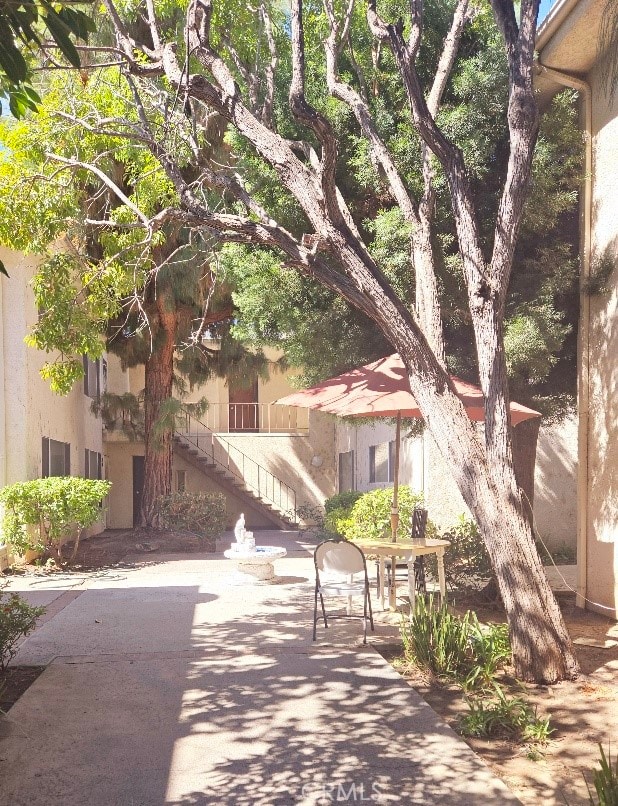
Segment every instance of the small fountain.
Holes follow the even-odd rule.
[[[241,514],[233,529],[236,542],[232,543],[230,549],[224,552],[224,557],[237,561],[238,582],[255,583],[256,581],[265,582],[271,581],[275,578],[273,561],[286,555],[286,549],[273,546],[256,546],[253,532],[246,530],[244,513]]]

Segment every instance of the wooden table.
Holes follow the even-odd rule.
[[[396,598],[395,563],[397,557],[402,557],[407,561],[408,569],[408,583],[411,613],[414,608],[416,592],[414,570],[414,561],[418,557],[430,554],[436,554],[437,560],[439,586],[442,600],[446,597],[446,587],[444,567],[444,553],[450,545],[450,541],[428,538],[420,540],[399,540],[395,543],[383,540],[362,539],[354,541],[361,549],[365,555],[377,555],[379,562],[379,577],[378,594],[384,609],[384,591],[385,561],[389,556],[392,562],[391,571],[391,584],[389,594],[389,604],[391,609],[396,609]]]

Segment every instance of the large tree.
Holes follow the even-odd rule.
[[[151,240],[173,221],[199,233],[276,250],[289,266],[308,274],[370,318],[402,357],[427,427],[448,460],[464,499],[476,518],[488,548],[507,613],[518,676],[551,682],[577,674],[577,664],[568,634],[539,559],[513,467],[504,330],[505,305],[539,126],[533,83],[533,58],[538,0],[523,0],[518,11],[513,0],[490,0],[502,38],[508,72],[507,157],[491,234],[483,230],[463,149],[439,122],[440,105],[467,25],[474,16],[468,0],[453,2],[453,18],[433,72],[417,67],[425,32],[423,2],[412,0],[407,7],[396,1],[341,4],[325,0],[322,8],[295,0],[277,28],[273,23],[278,4],[259,3],[259,36],[246,36],[256,20],[244,3],[190,0],[182,36],[160,24],[156,7],[150,0],[141,9],[144,23],[137,26],[111,0],[105,0],[124,76],[133,94],[137,118],[127,127],[100,116],[95,125],[147,147],[173,183],[175,195],[166,208],[150,216],[137,209],[130,220],[110,220],[110,228],[132,227]],[[340,158],[333,120],[339,114],[352,114],[357,130],[409,228],[415,283],[415,304],[413,310],[388,281],[368,248],[368,237],[345,198],[345,184],[336,180]],[[461,270],[476,349],[479,379],[486,398],[484,436],[474,429],[450,383],[447,368],[432,229],[436,185],[445,181],[450,195]],[[409,185],[383,135],[384,117],[372,101],[380,91],[380,64],[388,57],[398,81],[391,84],[406,100],[413,137],[402,148],[420,148],[423,181],[419,187]],[[233,164],[215,167],[201,159],[200,130],[214,113],[253,149],[258,172],[247,178]],[[279,221],[272,205],[259,197],[259,171],[276,175],[279,190],[301,214],[305,230],[300,237]],[[321,81],[306,76],[305,22],[323,33]],[[370,80],[354,58],[356,37],[372,37],[374,57]],[[286,76],[293,130],[281,123],[278,93]],[[165,96],[166,125],[152,125],[152,100]],[[191,117],[189,135],[182,139],[187,114]],[[78,170],[90,170],[78,157],[73,162]],[[319,53],[314,45],[310,55],[313,67]],[[389,96],[378,99],[387,113]]]
[[[247,350],[229,333],[235,313],[228,285],[216,278],[216,238],[190,238],[181,225],[167,224],[156,237],[145,243],[138,231],[101,225],[107,215],[118,223],[137,209],[132,199],[139,199],[141,213],[156,215],[169,199],[169,182],[148,150],[136,148],[117,149],[118,140],[67,124],[67,115],[87,115],[93,108],[128,116],[129,99],[116,91],[113,98],[104,72],[91,84],[70,74],[47,82],[47,91],[35,118],[17,122],[6,118],[0,126],[0,140],[6,149],[0,167],[0,241],[18,249],[39,254],[42,261],[33,279],[36,304],[41,312],[28,337],[29,344],[52,355],[41,371],[56,392],[66,394],[83,375],[82,355],[98,359],[105,348],[119,356],[124,367],[144,366],[144,389],[139,395],[105,393],[93,404],[110,430],[120,423],[131,437],[144,440],[144,479],[140,523],[145,526],[158,526],[159,498],[172,492],[173,434],[179,407],[188,389],[216,375],[237,380],[268,372],[267,362],[261,350]],[[93,169],[66,178],[66,172],[72,168],[76,153]],[[221,147],[222,133],[211,127],[209,138]],[[205,399],[194,410],[208,405]]]

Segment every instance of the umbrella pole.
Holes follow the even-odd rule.
[[[399,523],[398,496],[399,476],[400,451],[401,431],[401,413],[397,412],[396,429],[395,450],[393,480],[393,495],[391,513],[391,542],[395,543],[397,540],[397,534]],[[396,583],[395,579],[396,571],[396,556],[391,556],[391,584],[389,592],[389,605],[391,610],[396,610]]]

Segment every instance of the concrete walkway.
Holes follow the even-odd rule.
[[[138,806],[209,804],[236,806],[345,803],[456,804],[516,804],[512,794],[372,647],[362,648],[359,622],[338,622],[311,644],[313,566],[310,552],[290,533],[257,533],[258,544],[286,544],[289,556],[276,562],[276,585],[234,586],[231,565],[219,555],[170,555],[123,568],[88,574],[14,578],[10,587],[49,607],[46,619],[22,646],[15,664],[47,664],[47,668],[0,723],[0,803],[7,806]],[[382,615],[373,643],[393,641],[397,629]]]

